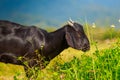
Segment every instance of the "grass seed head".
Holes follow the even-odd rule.
[[[120,19],[118,21],[120,24]]]
[[[114,28],[115,28],[115,25],[113,24],[109,27]]]
[[[96,27],[95,23],[92,23],[92,28],[96,28]]]

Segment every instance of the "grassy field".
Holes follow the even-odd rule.
[[[21,66],[9,64],[0,63],[0,80],[119,80],[120,78],[120,37],[120,31],[113,28],[105,28],[107,29],[101,28],[93,28],[86,25],[85,29],[91,43],[91,47],[90,51],[84,53],[84,52],[78,50],[72,49],[74,48],[69,48],[63,51],[60,55],[53,59],[50,63],[45,69],[41,70],[39,70],[36,72],[33,70],[31,71],[35,72],[35,75],[34,75],[30,78],[29,79],[25,77],[25,73],[23,67],[24,66]],[[38,73],[37,78],[33,78],[37,75]]]

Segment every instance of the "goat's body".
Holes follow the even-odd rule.
[[[37,55],[35,51],[38,50],[39,54],[44,57],[46,58],[44,59],[49,61],[55,57],[62,51],[70,46],[74,48],[79,49],[84,51],[89,50],[89,42],[82,28],[82,26],[76,23],[75,22],[76,29],[73,28],[68,25],[64,26],[63,28],[59,29],[54,32],[49,33],[46,31],[42,29],[40,29],[34,26],[25,26],[15,23],[7,21],[0,21],[0,60],[1,62],[17,64],[21,65],[22,64],[20,60],[19,61],[19,57],[23,57],[23,61],[26,60],[28,60],[29,66],[31,66],[31,67],[37,64],[35,60],[39,59],[38,58],[38,53]]]
[[[63,29],[60,29],[55,32],[48,33],[44,30],[36,28],[38,27],[29,26],[31,27],[23,26],[18,24],[7,22],[1,21],[0,24],[0,61],[3,62],[17,64],[21,64],[19,60],[18,61],[18,57],[24,57],[28,59],[35,59],[37,57],[37,53],[36,55],[35,50],[38,50],[40,53],[40,55],[45,56],[46,60],[49,60],[55,57],[56,56],[62,51],[69,46],[66,44],[66,40],[64,39],[65,33]],[[30,63],[31,66],[33,66],[33,63]],[[41,47],[42,45],[43,49],[41,51]],[[62,35],[61,33],[62,30]]]

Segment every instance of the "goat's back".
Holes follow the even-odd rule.
[[[18,56],[23,56],[28,55],[29,57],[34,56],[34,52],[35,50],[41,48],[39,47],[43,44],[45,37],[45,36],[47,33],[47,32],[41,29],[36,28],[38,27],[31,26],[27,27],[29,26],[25,26],[18,24],[7,21],[0,21],[0,56],[7,53],[7,55],[11,54],[17,57]]]

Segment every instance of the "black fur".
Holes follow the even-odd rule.
[[[35,51],[38,50],[39,54],[44,57],[45,57],[45,60],[49,61],[58,55],[60,52],[69,47],[72,47],[79,50],[86,51],[90,49],[90,47],[88,39],[85,34],[83,28],[83,26],[77,23],[74,23],[73,26],[71,26],[68,24],[64,26],[60,29],[57,30],[53,32],[48,33],[48,32],[42,29],[40,29],[34,26],[25,26],[15,23],[8,21],[2,21],[1,19],[0,24],[0,60],[1,62],[10,63],[21,65],[22,65],[22,62],[17,58],[22,57],[23,57],[22,61],[28,60],[29,64],[30,68],[31,67],[37,64],[35,60],[36,59],[38,59],[38,56]]]

